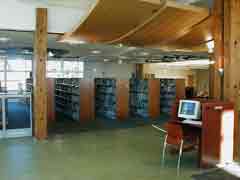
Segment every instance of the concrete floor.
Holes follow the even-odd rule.
[[[192,175],[200,171],[196,166],[196,152],[191,153],[187,152],[183,155],[181,175],[177,178],[176,167],[176,156],[168,155],[165,168],[161,168],[160,164],[162,147],[162,139],[156,131],[150,126],[133,128],[109,130],[100,130],[62,135],[51,137],[46,141],[38,142],[31,138],[0,140],[0,180],[77,180],[81,179],[86,180],[146,180],[154,180],[165,179],[172,180],[176,179],[183,180],[190,180]]]

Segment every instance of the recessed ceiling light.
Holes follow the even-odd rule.
[[[94,50],[90,52],[93,54],[100,54],[102,52],[98,50]]]
[[[141,52],[140,55],[143,56],[148,56],[150,54],[147,52]]]
[[[1,42],[5,43],[10,41],[10,38],[6,37],[0,37],[0,42]]]
[[[109,62],[111,60],[107,59],[104,59],[104,62]]]
[[[24,54],[32,54],[32,52],[30,50],[26,49],[21,52]]]
[[[118,58],[123,59],[127,59],[129,58],[125,56],[121,56]]]
[[[71,39],[69,40],[60,40],[57,42],[62,43],[67,43],[71,45],[85,44],[86,44],[86,42],[82,40],[77,40]]]
[[[123,62],[120,58],[118,61],[118,64],[122,64]]]
[[[119,47],[123,47],[123,44],[121,43],[120,42]]]
[[[49,51],[48,54],[49,57],[53,57],[54,56],[53,52]]]
[[[134,50],[138,48],[131,46],[133,47],[128,47],[128,50]]]

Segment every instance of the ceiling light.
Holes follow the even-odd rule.
[[[127,59],[129,58],[125,56],[121,56],[118,58],[123,59]]]
[[[140,55],[143,56],[148,56],[150,54],[147,52],[141,52]]]
[[[104,59],[104,62],[109,62],[111,60],[107,59]]]
[[[118,64],[122,64],[123,62],[120,58],[118,61]]]
[[[119,47],[123,47],[123,44],[121,43],[120,42]]]
[[[214,49],[215,46],[214,41],[211,41],[207,42],[208,51],[209,53],[213,53]]]
[[[64,43],[68,43],[72,45],[82,44],[86,44],[86,42],[82,40],[68,39],[70,40],[61,40],[57,42]]]
[[[128,50],[134,50],[138,48],[135,47],[128,47]]]
[[[0,42],[1,42],[5,43],[10,41],[10,38],[6,37],[0,37]]]
[[[49,51],[48,54],[49,57],[53,57],[54,56],[53,52]]]
[[[93,54],[100,54],[102,52],[98,50],[94,50],[90,52]]]
[[[209,64],[215,64],[215,61],[210,61]]]
[[[32,54],[32,52],[27,49],[26,49],[21,52],[24,54]]]

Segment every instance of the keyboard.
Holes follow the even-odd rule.
[[[187,124],[200,125],[201,127],[202,123],[201,121],[187,120],[183,120],[182,122],[183,124]]]

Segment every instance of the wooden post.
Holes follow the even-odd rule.
[[[235,159],[237,159],[239,155],[239,132],[238,109],[238,105],[240,89],[240,50],[239,52],[240,46],[240,1],[238,0],[230,0],[226,1],[226,0],[224,2],[224,59],[224,91],[225,91],[224,95],[224,99],[233,102],[235,106],[235,123],[234,138],[235,138],[234,142],[235,146],[234,149]]]
[[[144,65],[142,64],[136,64],[136,78],[139,79],[144,79]]]
[[[40,140],[45,139],[47,136],[47,89],[46,72],[47,50],[47,28],[48,24],[47,17],[47,9],[43,8],[37,8],[36,11],[36,27],[34,43],[34,50],[33,71],[33,76],[34,96],[33,94],[34,100],[34,105],[33,109],[34,113],[34,133],[36,138]]]
[[[225,0],[214,0],[214,5],[212,10],[213,18],[213,22],[212,26],[213,30],[214,48],[214,52],[212,58],[213,61],[215,61],[215,64],[210,65],[210,71],[209,75],[210,83],[210,97],[211,97],[215,99],[223,99],[223,75],[222,71],[224,67],[224,62],[223,64],[224,58],[224,32],[223,9],[224,11],[223,5],[223,1]]]

